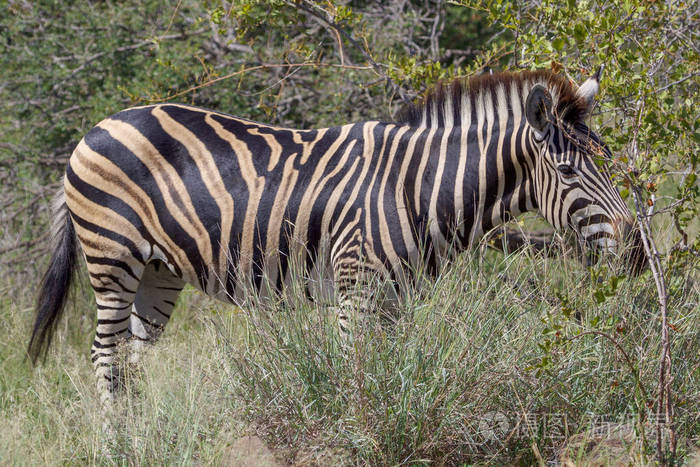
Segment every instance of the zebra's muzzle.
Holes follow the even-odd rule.
[[[589,248],[588,260],[593,261],[600,254],[610,255],[619,258],[624,267],[634,276],[641,274],[648,266],[648,262],[645,252],[640,231],[635,225],[633,220],[623,219],[611,222],[605,215],[595,215],[587,218],[579,223],[577,231],[580,237]]]

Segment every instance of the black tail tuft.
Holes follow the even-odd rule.
[[[32,362],[36,363],[39,358],[44,358],[49,347],[55,330],[64,309],[76,265],[76,242],[74,228],[70,217],[66,212],[64,218],[64,225],[58,236],[49,267],[43,277],[36,307],[37,313],[31,337],[28,346],[28,354]],[[61,208],[66,209],[64,204]]]

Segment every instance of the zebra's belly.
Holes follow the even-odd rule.
[[[249,258],[239,257],[237,261],[229,261],[224,269],[213,264],[208,265],[205,271],[198,273],[192,269],[190,265],[172,264],[172,255],[167,255],[154,246],[150,261],[156,260],[165,264],[172,273],[177,275],[186,282],[212,298],[242,307],[250,305],[251,301],[285,298],[306,299],[322,304],[327,304],[333,302],[335,291],[329,248],[326,241],[314,249],[315,254],[310,258],[308,245],[290,241],[291,249],[264,254],[262,261]]]

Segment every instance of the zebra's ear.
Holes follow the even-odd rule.
[[[599,84],[600,78],[603,68],[602,64],[598,69],[594,75],[589,78],[579,87],[577,91],[577,95],[585,101],[587,105],[588,113],[592,109],[594,102],[596,96],[599,90]]]
[[[530,91],[527,98],[525,106],[525,114],[528,122],[540,137],[544,135],[548,127],[551,123],[552,107],[552,98],[547,88],[540,84],[536,84]]]

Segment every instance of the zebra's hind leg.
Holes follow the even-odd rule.
[[[98,394],[103,411],[107,418],[111,410],[115,392],[119,383],[119,368],[117,360],[118,351],[122,343],[126,341],[130,335],[129,327],[132,305],[136,297],[144,266],[140,263],[130,265],[120,261],[109,261],[88,258],[88,268],[91,283],[95,293],[97,308],[97,319],[96,332],[91,351],[91,357],[95,370]]]
[[[184,285],[184,281],[178,278],[160,261],[153,261],[147,265],[140,283],[132,309],[129,326],[130,335],[129,340],[129,363],[138,363],[145,348],[156,341],[164,329],[169,319],[178,296]]]
[[[123,381],[121,371],[123,367],[118,360],[119,353],[124,349],[127,361],[132,364],[138,361],[144,346],[155,341],[161,333],[167,323],[178,295],[185,283],[177,278],[160,262],[151,262],[144,266],[125,268],[123,264],[109,273],[91,273],[91,280],[97,300],[97,328],[91,354],[96,373],[98,394],[106,417],[111,411],[115,395]]]

